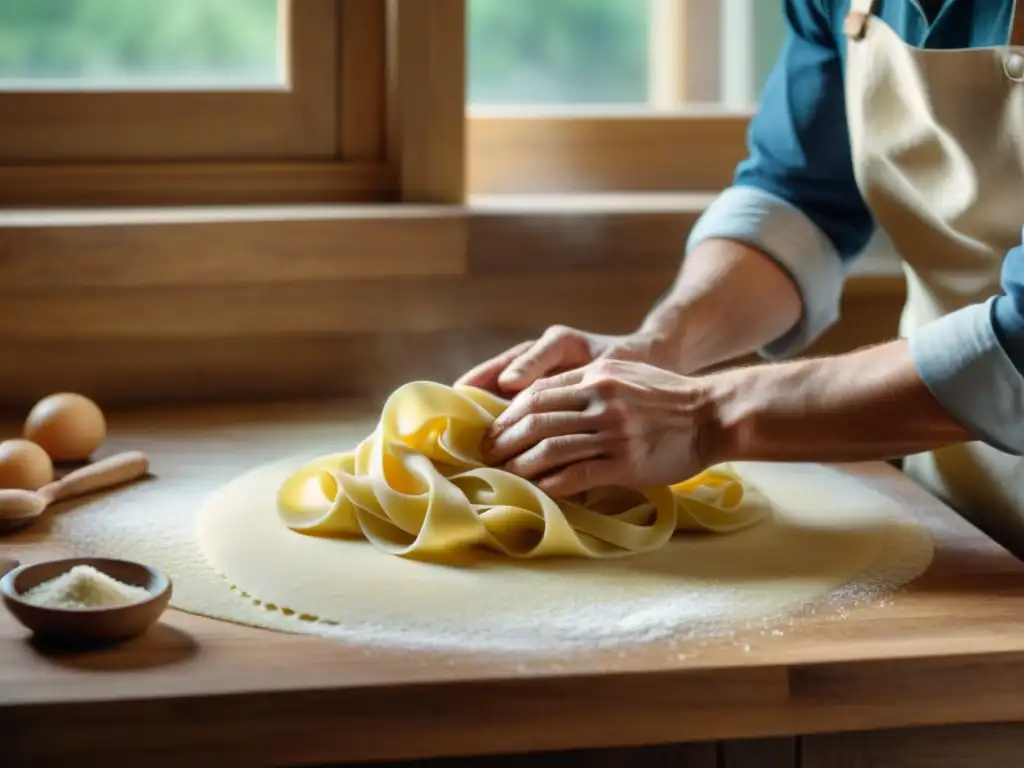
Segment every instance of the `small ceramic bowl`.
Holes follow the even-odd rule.
[[[161,615],[168,605],[172,591],[171,581],[162,571],[135,562],[98,558],[71,558],[23,565],[11,571],[0,580],[0,595],[6,608],[23,625],[42,638],[72,642],[98,642],[126,640],[144,633]],[[126,606],[82,609],[57,609],[38,606],[24,600],[22,595],[37,585],[54,578],[79,565],[90,566],[123,583],[145,588],[150,594],[150,598]]]

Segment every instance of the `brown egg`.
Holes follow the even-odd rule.
[[[0,489],[20,489],[34,491],[54,480],[54,469],[50,457],[40,446],[28,440],[12,439],[0,443]]]
[[[53,461],[84,461],[102,444],[106,434],[105,419],[99,407],[91,400],[81,395],[69,393],[60,393],[46,397],[33,407],[25,423],[24,436],[44,449]]]

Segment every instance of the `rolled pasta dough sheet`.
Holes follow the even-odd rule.
[[[892,502],[849,475],[817,465],[741,465],[735,470],[758,485],[773,504],[774,517],[729,536],[687,535],[673,537],[660,549],[632,557],[607,559],[567,558],[521,560],[479,550],[442,564],[392,556],[362,540],[310,536],[290,530],[281,524],[276,505],[276,489],[304,462],[300,460],[266,465],[229,483],[209,500],[200,517],[200,545],[209,563],[249,599],[257,600],[279,629],[281,608],[293,613],[294,626],[359,643],[417,648],[541,652],[712,636],[779,621],[799,610],[829,602],[845,605],[887,593],[919,576],[933,557],[931,538]]]

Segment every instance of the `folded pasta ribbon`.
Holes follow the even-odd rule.
[[[658,549],[678,530],[703,530],[719,533],[736,531],[761,521],[769,509],[766,500],[727,466],[714,468],[675,486],[663,486],[634,491],[615,488],[598,489],[574,500],[554,500],[529,481],[484,463],[478,446],[493,421],[509,402],[479,389],[415,381],[396,390],[386,401],[376,430],[352,451],[321,456],[302,467],[283,482],[278,495],[278,513],[286,526],[304,534],[334,537],[363,537],[383,551],[394,555],[441,560],[467,548],[483,546],[516,558],[567,556],[601,558],[632,555]]]

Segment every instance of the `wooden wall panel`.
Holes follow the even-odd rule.
[[[1017,724],[956,725],[948,728],[924,728],[864,733],[836,734],[809,736],[801,739],[801,768],[1019,768],[1024,754],[1024,726]]]
[[[642,270],[613,275],[593,272],[587,274],[421,277],[363,280],[348,279],[239,285],[192,285],[75,290],[5,295],[0,320],[0,337],[11,339],[55,339],[204,337],[255,334],[273,335],[410,331],[423,332],[477,328],[528,331],[568,320],[602,333],[632,329],[640,323],[646,311],[675,276],[673,270]]]
[[[575,768],[722,768],[717,761],[717,745],[713,743],[697,743],[620,749],[580,750],[480,757],[434,759],[395,763],[377,763],[375,768],[562,768],[569,765]],[[370,764],[363,764],[352,768],[371,768]]]
[[[44,394],[69,389],[84,392],[104,404],[142,405],[188,403],[198,401],[272,401],[299,397],[315,399],[354,396],[381,398],[408,380],[425,379],[450,382],[473,364],[523,338],[520,332],[447,332],[422,334],[405,332],[361,334],[344,333],[291,335],[233,335],[203,338],[181,337],[120,339],[0,341],[0,411],[20,412]]]
[[[721,761],[716,768],[800,768],[798,738],[783,737],[769,739],[725,742],[721,744]]]
[[[651,269],[678,270],[687,235],[712,196],[680,196],[681,204],[669,207],[623,202],[606,207],[599,203],[574,208],[569,204],[533,204],[511,212],[507,207],[475,209],[469,225],[469,268],[474,274],[511,275],[528,271],[541,274],[571,271],[577,274],[595,271],[620,273],[635,270]]]
[[[627,330],[632,319],[643,314],[657,288],[651,285],[650,292],[627,302],[617,299],[613,313],[602,310],[600,299],[548,307],[542,317],[524,318],[517,328],[477,327],[428,332],[411,331],[272,333],[243,332],[224,334],[115,337],[101,334],[87,338],[14,338],[0,334],[0,409],[21,409],[46,393],[67,389],[86,391],[104,402],[137,404],[207,400],[253,400],[352,395],[381,397],[408,380],[425,378],[449,383],[475,363],[543,330],[549,318],[587,328],[587,322],[603,311],[605,330]],[[845,301],[844,318],[811,349],[812,355],[843,351],[893,337],[901,301],[898,293],[875,298],[851,296]],[[613,277],[607,277],[605,295],[617,284]]]
[[[59,216],[31,213],[6,215],[7,226],[0,226],[0,295],[10,296],[11,306],[0,317],[0,323],[21,325],[26,317],[15,315],[15,308],[46,314],[35,322],[64,322],[76,307],[99,304],[112,310],[101,314],[113,325],[130,325],[113,308],[120,301],[128,301],[124,311],[132,313],[135,300],[153,304],[147,311],[187,310],[187,305],[177,305],[174,288],[184,289],[200,303],[204,290],[225,286],[257,286],[271,294],[279,287],[304,282],[315,283],[462,274],[466,271],[466,220],[462,213],[430,208],[374,217],[372,208],[356,214],[345,208],[280,208],[250,209],[229,216],[215,209],[154,213],[83,214]],[[147,332],[135,322],[136,332]]]

